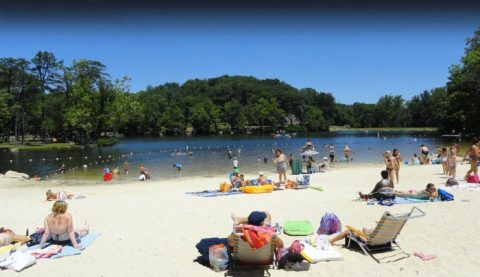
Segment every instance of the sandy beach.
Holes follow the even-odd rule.
[[[335,212],[342,222],[359,228],[372,227],[386,210],[396,213],[407,212],[414,206],[407,204],[388,207],[367,204],[356,200],[358,191],[369,192],[380,178],[379,173],[383,166],[357,167],[335,168],[328,172],[311,175],[311,184],[323,187],[323,192],[310,189],[276,191],[270,194],[240,195],[211,198],[204,198],[186,194],[186,192],[217,188],[226,177],[204,178],[185,178],[139,182],[71,185],[81,181],[18,181],[2,178],[0,182],[1,207],[0,211],[1,225],[22,233],[27,227],[31,230],[41,226],[53,203],[44,201],[46,189],[59,190],[86,195],[85,199],[69,200],[69,211],[73,216],[75,226],[80,226],[87,220],[93,232],[102,232],[101,236],[80,255],[53,260],[41,260],[34,266],[21,272],[22,276],[224,276],[192,261],[199,255],[194,245],[202,238],[225,237],[233,230],[230,214],[245,215],[254,210],[266,210],[272,214],[273,221],[282,224],[288,219],[307,219],[317,228],[321,218],[327,212]],[[456,201],[415,204],[426,213],[426,217],[409,220],[397,240],[410,257],[394,261],[403,255],[387,258],[400,251],[391,252],[377,255],[386,259],[379,265],[371,257],[343,248],[343,241],[334,246],[345,257],[343,261],[316,263],[306,272],[291,273],[280,270],[270,270],[272,276],[472,276],[479,270],[480,242],[476,237],[480,230],[480,191],[453,191]],[[441,187],[447,179],[441,175],[441,165],[424,166],[404,166],[401,170],[401,183],[395,186],[397,190],[423,189],[429,181]],[[436,259],[424,262],[412,254],[417,251],[438,255]],[[290,237],[282,234],[281,238],[288,245],[299,237]],[[458,165],[459,177],[466,172],[468,165]],[[19,276],[14,271],[1,271],[1,276]]]

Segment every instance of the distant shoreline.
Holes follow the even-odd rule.
[[[384,127],[362,128],[352,128],[341,126],[330,126],[329,128],[329,132],[350,131],[358,131],[379,132],[438,132],[438,128],[434,127]]]

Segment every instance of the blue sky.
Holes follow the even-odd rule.
[[[73,60],[82,58],[98,60],[107,66],[107,72],[114,78],[130,76],[132,91],[144,90],[147,85],[157,85],[167,82],[183,82],[192,78],[208,78],[223,75],[248,75],[260,78],[277,78],[299,88],[311,87],[317,90],[331,92],[340,103],[366,102],[373,103],[383,94],[402,94],[406,99],[425,90],[445,85],[449,66],[458,62],[464,51],[466,37],[471,36],[476,28],[480,27],[480,17],[477,10],[470,13],[443,10],[433,13],[386,14],[359,12],[338,13],[286,14],[238,14],[163,13],[147,12],[118,15],[114,18],[96,18],[81,20],[70,20],[66,17],[50,20],[20,21],[0,13],[0,57],[22,57],[31,58],[39,50],[51,51],[68,64]]]

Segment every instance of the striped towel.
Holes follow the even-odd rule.
[[[251,247],[255,249],[259,249],[271,242],[273,236],[275,232],[274,228],[270,226],[261,226],[247,225],[243,225],[242,228],[244,239],[248,242]]]

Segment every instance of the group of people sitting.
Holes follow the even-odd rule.
[[[245,186],[253,186],[269,184],[271,183],[271,180],[270,180],[265,176],[263,172],[259,172],[259,176],[257,178],[250,180],[245,180],[244,175],[245,174],[240,174],[239,172],[234,172],[231,176],[230,178],[230,182],[233,188],[239,188]]]
[[[377,182],[375,186],[371,192],[366,194],[359,192],[360,198],[366,200],[374,198],[378,200],[389,199],[393,199],[397,196],[400,197],[404,197],[428,200],[433,200],[438,197],[438,193],[435,185],[431,183],[427,184],[425,190],[416,191],[412,190],[408,191],[399,191],[395,190],[393,182],[389,177],[388,171],[384,170],[380,172],[382,179]]]

